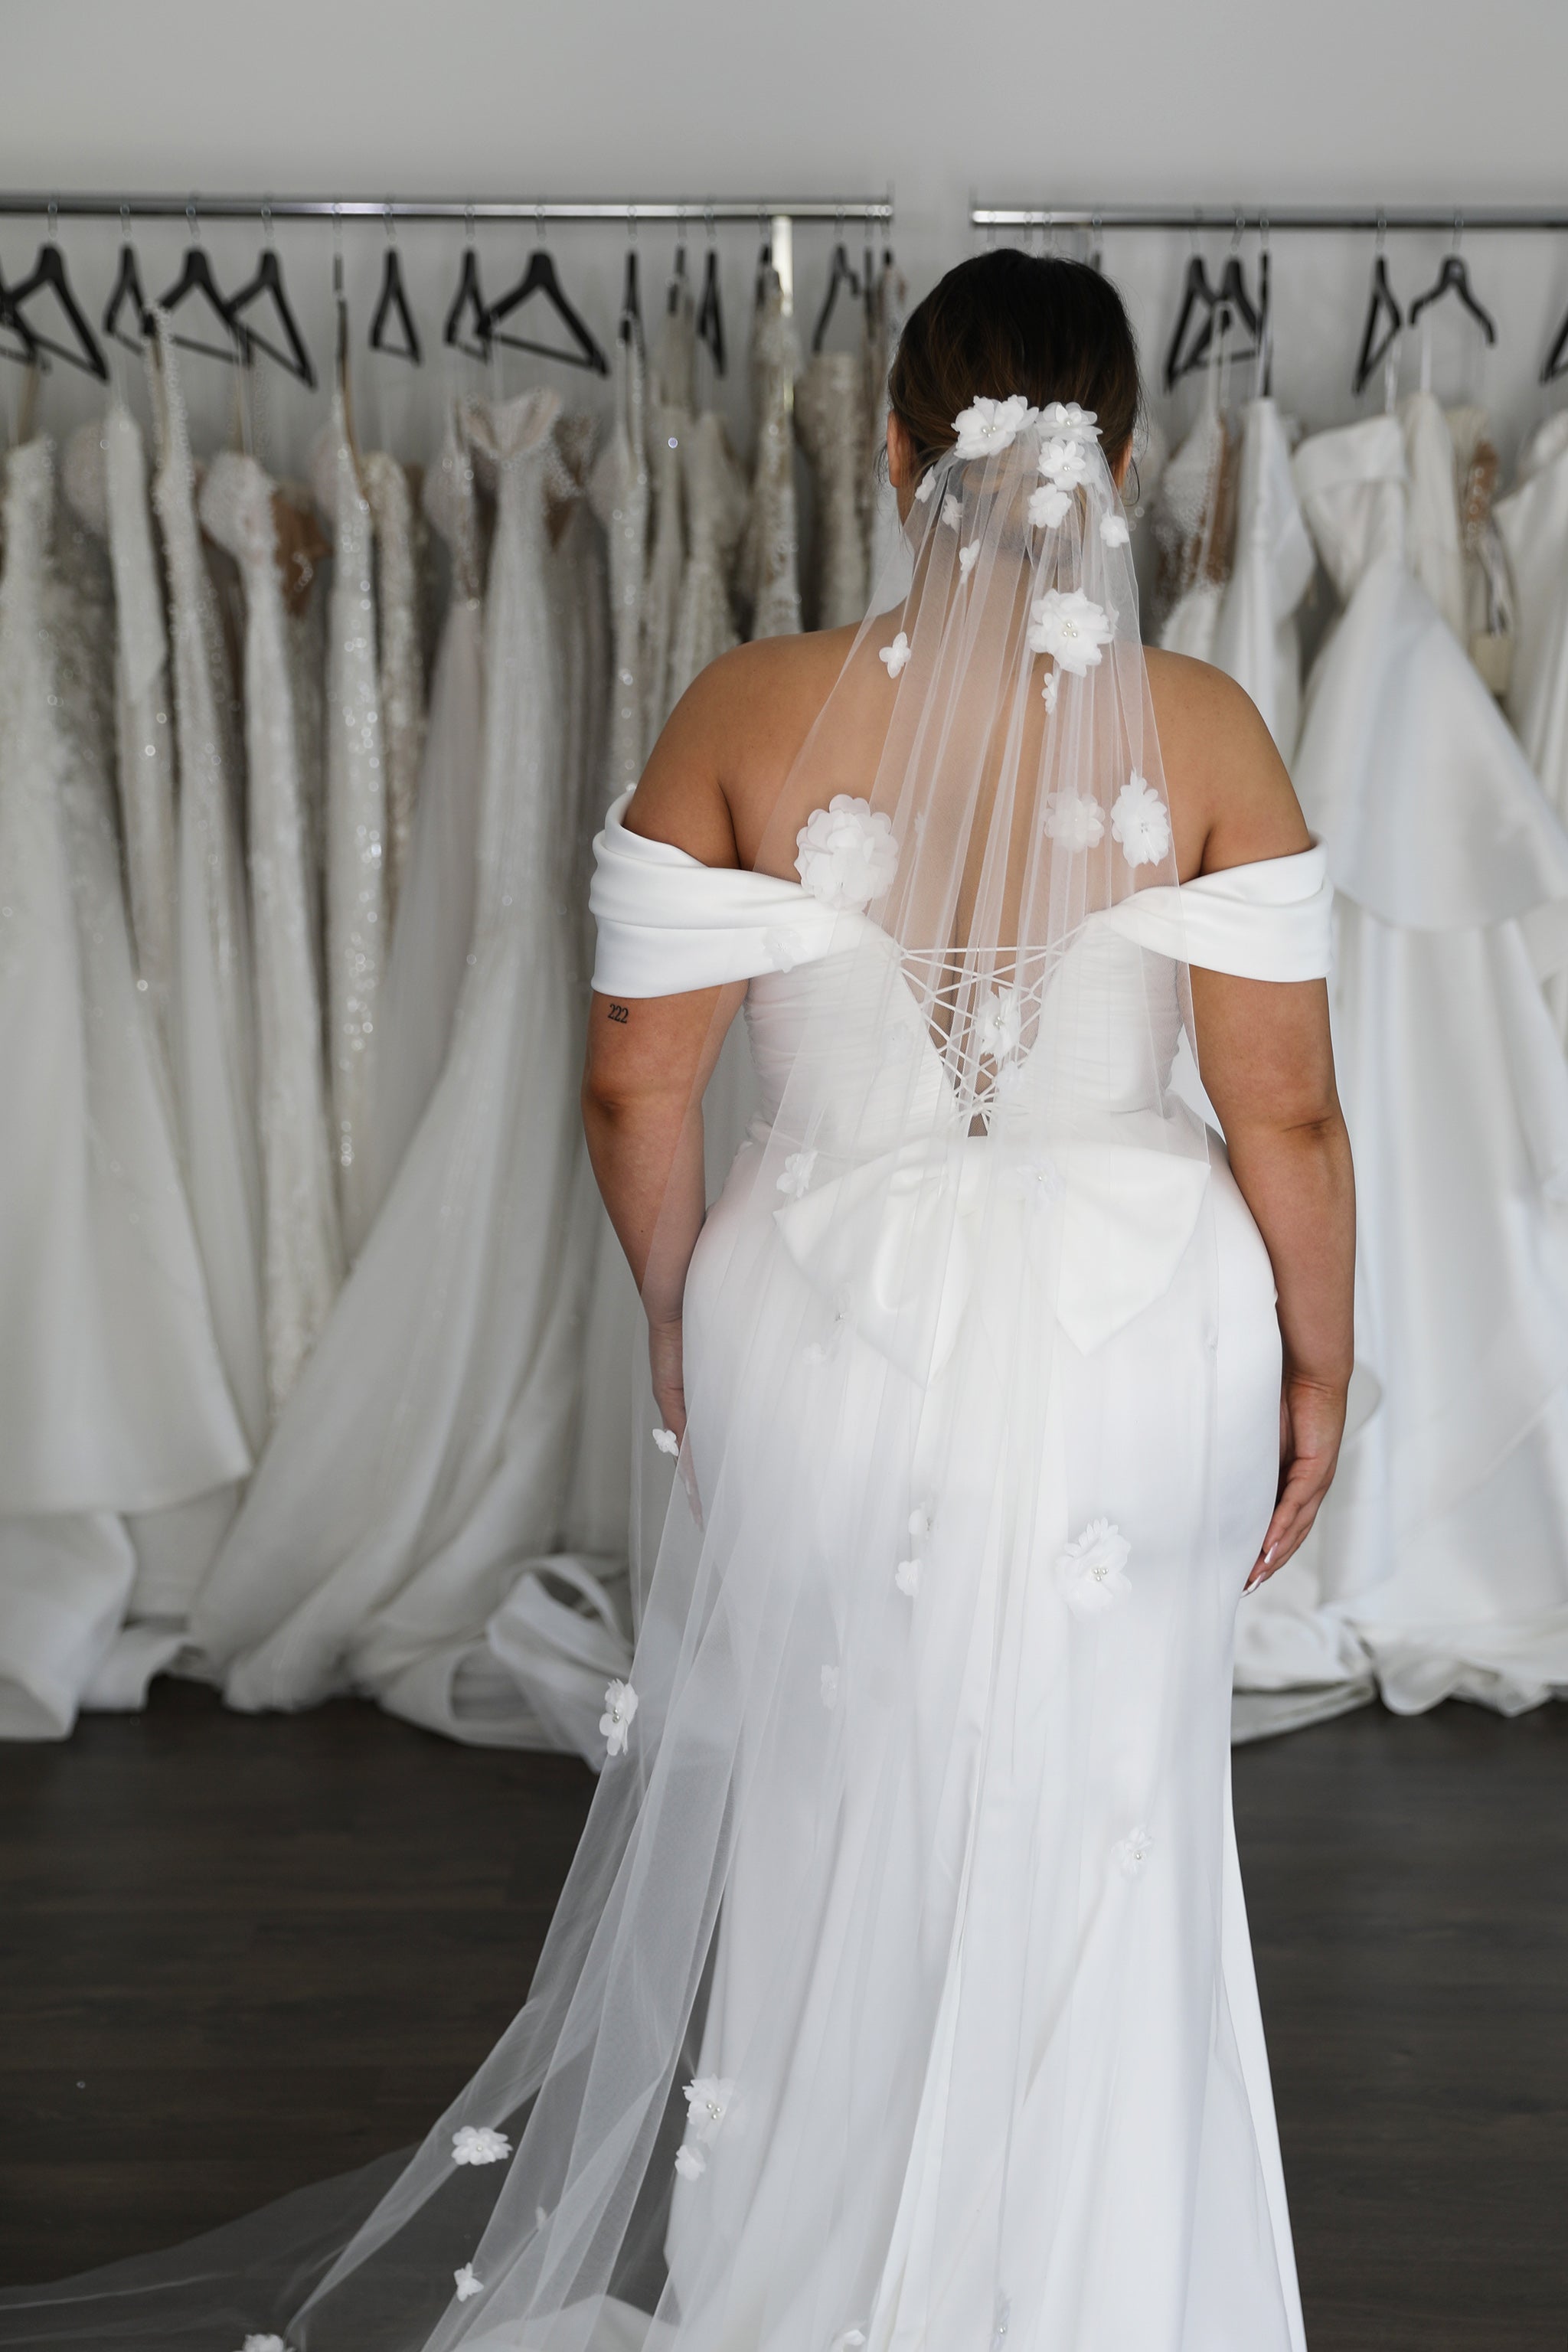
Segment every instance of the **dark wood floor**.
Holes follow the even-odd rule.
[[[347,1702],[292,1719],[235,1717],[195,1686],[160,1683],[144,1717],[88,1719],[67,1746],[0,1749],[0,2284],[37,2280],[165,2243],[416,2137],[508,2021],[521,1996],[587,1804],[589,1776],[569,1760],[460,1749]],[[1565,2352],[1568,2329],[1568,1708],[1509,1722],[1451,1706],[1414,1722],[1371,1711],[1237,1754],[1238,1818],[1313,2352]]]

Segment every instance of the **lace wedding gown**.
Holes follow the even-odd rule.
[[[741,555],[741,583],[750,608],[750,635],[754,639],[799,632],[802,625],[798,570],[798,535],[791,412],[799,356],[793,323],[785,311],[778,276],[770,267],[763,271],[753,320],[752,363],[756,442],[750,513]]]
[[[822,629],[858,625],[864,614],[868,590],[861,471],[867,437],[863,354],[825,351],[813,356],[795,388],[795,429],[814,469],[816,501],[816,625]]]
[[[122,1702],[112,1651],[131,1596],[136,1559],[120,1514],[161,1513],[243,1477],[251,1463],[215,1340],[170,1121],[167,1083],[145,994],[136,989],[111,800],[111,616],[103,555],[57,509],[52,445],[37,438],[6,458],[0,618],[0,1080],[9,1114],[0,1131],[0,1730],[12,1737],[64,1736],[96,1676],[108,1671],[110,1703]]]
[[[672,706],[704,667],[739,642],[730,583],[749,511],[749,497],[744,477],[720,415],[710,410],[702,413],[689,428],[682,450],[689,547],[680,592],[671,660],[670,695]]]
[[[1418,393],[1402,411],[1310,438],[1296,456],[1296,477],[1311,530],[1346,608],[1313,673],[1294,774],[1309,820],[1326,845],[1338,903],[1332,1007],[1340,1089],[1354,1150],[1358,1188],[1358,1374],[1341,1470],[1308,1546],[1242,1610],[1237,1651],[1242,1728],[1277,1727],[1356,1703],[1376,1679],[1389,1706],[1414,1712],[1455,1693],[1515,1712],[1568,1681],[1568,1072],[1536,979],[1531,945],[1559,949],[1568,908],[1568,840],[1455,632],[1465,617],[1451,442],[1436,403]]]
[[[1505,703],[1526,755],[1559,817],[1568,821],[1568,412],[1561,412],[1540,427],[1521,459],[1520,485],[1496,505],[1495,517],[1512,571],[1518,599],[1511,671]],[[1559,967],[1545,981],[1560,1034],[1568,1043],[1568,973]]]
[[[447,548],[450,591],[433,675],[420,786],[382,996],[381,1039],[372,1125],[375,1202],[384,1200],[426,1107],[447,1053],[471,945],[477,882],[483,711],[483,602],[488,538],[460,402],[448,401],[441,450],[421,493],[427,522]]]
[[[386,811],[384,887],[387,920],[392,937],[412,839],[426,729],[425,679],[419,614],[424,533],[409,469],[386,451],[365,453],[361,464],[364,494],[372,514],[375,551],[375,599],[379,649],[379,690]]]
[[[625,1664],[625,1646],[589,1571],[555,1559],[575,1408],[589,1229],[575,1213],[584,1147],[575,1096],[582,1037],[578,930],[569,900],[579,811],[562,783],[566,733],[557,607],[551,592],[546,496],[571,488],[553,437],[558,399],[540,391],[468,413],[468,441],[496,486],[497,516],[486,600],[479,903],[452,1042],[433,1095],[360,1256],[279,1423],[194,1618],[195,1636],[222,1670],[227,1699],[239,1708],[301,1707],[349,1685],[373,1692],[389,1709],[467,1739],[592,1748],[605,1673]],[[507,1674],[500,1674],[485,1630],[517,1588],[542,1566],[592,1613],[553,1599],[536,1572],[503,1636]]]
[[[244,693],[258,1048],[258,1097],[262,1181],[265,1328],[268,1402],[273,1414],[279,1412],[326,1318],[342,1276],[342,1249],[330,1140],[317,963],[309,747],[313,729],[299,705],[293,650],[301,623],[284,605],[274,485],[253,458],[226,451],[208,468],[200,500],[200,519],[210,535],[237,559],[245,588]]]
[[[590,481],[588,495],[606,534],[612,637],[610,723],[606,754],[610,793],[633,785],[640,773],[647,751],[644,620],[647,592],[651,492],[647,445],[646,385],[642,346],[633,321],[623,318],[614,360],[614,404],[610,432]]]
[[[386,790],[377,650],[373,520],[349,436],[342,388],[334,394],[331,423],[315,447],[312,468],[316,501],[331,531],[334,553],[329,609],[326,688],[326,994],[334,1150],[342,1244],[351,1263],[363,1241],[374,1206],[369,1146],[379,1042],[382,976],[386,945]]]
[[[676,280],[659,325],[654,346],[647,438],[651,501],[651,521],[644,612],[644,668],[647,695],[644,743],[650,749],[674,704],[672,659],[686,556],[685,446],[692,426],[695,394],[696,340],[692,299],[683,280]]]
[[[1156,602],[1161,647],[1204,660],[1212,660],[1220,612],[1231,571],[1235,520],[1235,441],[1218,401],[1217,371],[1206,373],[1199,416],[1190,432],[1164,466],[1153,504],[1152,526],[1158,554]]]

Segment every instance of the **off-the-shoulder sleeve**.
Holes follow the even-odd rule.
[[[1162,886],[1137,891],[1108,910],[1103,919],[1142,946],[1203,969],[1266,981],[1296,982],[1328,976],[1332,965],[1332,890],[1323,848],[1317,845],[1306,852],[1223,869],[1178,887]]]
[[[589,906],[597,928],[593,988],[602,994],[634,999],[677,993],[752,978],[820,959],[830,952],[845,921],[798,885],[759,873],[708,866],[673,845],[628,832],[622,822],[630,793],[615,802],[596,842]]]

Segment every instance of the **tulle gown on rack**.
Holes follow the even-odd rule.
[[[1561,412],[1540,427],[1521,459],[1520,485],[1496,506],[1495,515],[1510,565],[1517,592],[1513,656],[1505,704],[1531,764],[1559,816],[1568,822],[1568,412]],[[1568,1042],[1568,972],[1559,967],[1545,979],[1560,1034]]]
[[[816,506],[816,626],[829,628],[857,625],[864,614],[868,588],[861,478],[866,441],[864,356],[861,352],[820,352],[808,362],[795,389],[795,428],[814,468]]]
[[[424,746],[426,712],[420,623],[420,590],[426,540],[410,471],[388,452],[377,449],[361,457],[361,475],[374,525],[375,554],[375,612],[383,759],[386,808],[385,898],[389,931],[395,936],[395,915],[411,846]]]
[[[1215,620],[1211,658],[1247,691],[1287,762],[1294,751],[1300,721],[1300,647],[1296,614],[1315,570],[1315,555],[1291,473],[1289,445],[1274,400],[1258,395],[1242,411],[1236,497],[1237,513],[1233,561]]]
[[[101,1696],[123,1704],[111,1654],[131,1594],[136,1559],[120,1514],[161,1512],[244,1476],[251,1459],[219,1359],[171,1128],[167,1081],[145,996],[138,992],[124,907],[110,772],[112,661],[108,576],[101,554],[56,506],[52,445],[38,438],[10,452],[5,472],[5,569],[0,583],[0,994],[4,1119],[0,1144],[0,1728],[13,1736],[63,1736],[95,1676],[108,1676]]]
[[[591,1745],[605,1673],[625,1663],[624,1645],[591,1571],[555,1558],[574,1415],[588,1232],[574,1213],[584,1149],[574,1092],[583,1036],[577,923],[569,902],[580,803],[565,787],[561,630],[551,585],[546,495],[573,487],[552,438],[559,402],[543,392],[468,412],[468,432],[496,488],[497,515],[487,595],[479,905],[462,994],[444,1068],[369,1237],[307,1366],[202,1597],[194,1629],[238,1707],[302,1706],[350,1684],[373,1691],[389,1708],[461,1737],[545,1745]],[[519,1606],[528,1621],[500,1675],[485,1630],[519,1585],[543,1562],[588,1617],[533,1584]]]
[[[1390,1706],[1413,1711],[1456,1692],[1515,1712],[1568,1681],[1568,1080],[1531,950],[1559,955],[1568,905],[1568,840],[1454,630],[1465,616],[1451,442],[1435,401],[1417,394],[1403,411],[1314,437],[1298,454],[1295,472],[1310,527],[1346,608],[1312,677],[1294,775],[1310,822],[1326,844],[1337,899],[1333,1021],[1340,1087],[1355,1156],[1359,1205],[1357,1355],[1352,1424],[1334,1487],[1305,1549],[1243,1610],[1238,1640],[1239,1720],[1248,1728],[1308,1719],[1368,1695],[1373,1673]]]
[[[741,585],[750,609],[750,635],[754,638],[793,634],[801,628],[797,513],[790,413],[792,391],[799,367],[798,345],[776,271],[766,266],[762,273],[752,326],[752,371],[756,440],[750,513],[741,553]]]

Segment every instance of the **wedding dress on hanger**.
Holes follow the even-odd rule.
[[[316,446],[312,462],[313,492],[333,539],[326,682],[326,1001],[333,1140],[342,1244],[351,1264],[363,1243],[374,1207],[369,1142],[379,1049],[380,1002],[386,942],[386,788],[377,652],[373,522],[349,432],[343,390],[334,391],[331,421]]]
[[[1418,392],[1401,411],[1310,438],[1296,456],[1295,474],[1310,529],[1346,607],[1315,668],[1293,772],[1309,821],[1324,842],[1336,894],[1336,961],[1331,991],[1337,1075],[1356,1160],[1358,1201],[1357,1383],[1339,1474],[1307,1547],[1241,1611],[1237,1642],[1238,1722],[1245,1731],[1311,1719],[1367,1695],[1373,1674],[1391,1707],[1415,1712],[1455,1693],[1515,1713],[1568,1682],[1568,1077],[1531,955],[1556,944],[1568,923],[1568,840],[1456,633],[1466,618],[1452,446],[1436,402]]]
[[[424,534],[409,469],[385,450],[367,452],[361,460],[363,492],[371,511],[375,547],[375,602],[379,651],[379,694],[386,811],[384,892],[388,934],[395,939],[396,914],[412,840],[426,728],[425,680],[419,612]]]
[[[479,878],[472,948],[446,1064],[371,1233],[282,1418],[193,1619],[195,1637],[222,1671],[228,1701],[240,1708],[300,1707],[348,1685],[371,1691],[391,1710],[461,1738],[530,1745],[591,1746],[606,1657],[625,1662],[612,1612],[589,1574],[556,1560],[586,1281],[586,1229],[573,1213],[584,1147],[576,1096],[583,1017],[575,917],[568,902],[578,811],[563,783],[565,730],[556,610],[550,592],[546,495],[571,486],[552,436],[560,403],[551,392],[468,409],[468,441],[496,485],[497,515],[486,599]],[[521,1578],[543,1562],[591,1614],[542,1592],[527,1655],[504,1660],[520,1685],[501,1690],[484,1631]]]
[[[815,472],[816,532],[816,625],[821,629],[858,625],[864,615],[868,593],[867,561],[861,472],[867,442],[864,352],[823,351],[813,355],[795,386],[794,411],[796,434]]]
[[[1541,425],[1521,461],[1519,485],[1493,509],[1518,591],[1513,656],[1505,705],[1527,757],[1559,817],[1568,822],[1568,411],[1562,411]],[[1568,971],[1558,969],[1544,981],[1560,1036],[1568,1044]]]
[[[1287,763],[1294,752],[1300,719],[1300,649],[1296,613],[1316,570],[1315,553],[1295,487],[1285,426],[1272,398],[1261,394],[1247,402],[1241,415],[1236,494],[1237,514],[1232,566],[1215,620],[1211,659],[1247,691]]]
[[[749,635],[754,639],[795,633],[802,627],[799,585],[798,526],[794,474],[794,440],[790,420],[792,394],[800,362],[793,322],[785,310],[778,273],[767,263],[761,271],[752,326],[752,371],[756,441],[749,518],[741,552],[741,583],[750,608]]]
[[[483,609],[489,519],[476,483],[462,402],[449,398],[440,454],[424,479],[422,497],[426,520],[447,547],[450,572],[449,595],[435,664],[412,835],[382,994],[381,1041],[372,1120],[374,1199],[383,1202],[426,1107],[445,1060],[461,989],[468,968],[477,885],[484,705]]]
[[[268,1402],[273,1415],[279,1412],[330,1311],[343,1269],[331,1156],[317,961],[310,761],[315,724],[299,698],[296,654],[303,622],[285,605],[274,485],[252,457],[225,451],[208,467],[198,507],[204,528],[237,561],[245,590],[244,696],[258,1051],[258,1115],[262,1177],[265,1328]]]
[[[609,434],[590,480],[588,495],[607,536],[612,642],[610,721],[606,755],[609,795],[636,782],[647,753],[644,620],[647,585],[647,544],[651,496],[647,441],[645,368],[639,330],[631,315],[623,316],[614,354],[613,411]]]
[[[883,578],[902,541],[896,499],[887,477],[885,461],[889,378],[904,324],[908,300],[907,282],[889,249],[873,278],[871,299],[867,310],[865,340],[867,445],[860,481],[864,532],[868,553],[868,581]]]
[[[695,320],[691,296],[683,276],[673,278],[654,343],[647,436],[651,502],[651,521],[644,610],[645,749],[651,748],[674,704],[672,660],[686,557],[685,446],[693,424],[696,363]]]
[[[696,417],[683,444],[682,457],[689,541],[671,656],[670,695],[672,707],[704,667],[740,642],[730,585],[749,511],[749,495],[744,475],[732,449],[723,419],[710,408]]]
[[[133,1702],[149,1660],[113,1654],[137,1564],[121,1514],[162,1512],[242,1478],[251,1463],[215,1340],[170,1121],[168,1089],[145,995],[136,989],[112,807],[112,623],[105,559],[56,503],[53,446],[40,437],[12,450],[5,463],[4,572],[0,578],[0,1086],[9,1110],[0,1136],[0,1726],[8,1737],[63,1737],[98,1676],[106,1704]]]
[[[66,447],[61,483],[77,517],[107,545],[115,591],[114,707],[119,806],[132,944],[139,987],[145,995],[166,1066],[171,1067],[176,908],[174,758],[167,639],[141,432],[121,400],[115,397],[100,421],[81,426]]]
[[[179,780],[177,974],[174,1070],[186,1182],[216,1333],[234,1399],[254,1456],[264,1444],[269,1420],[264,1326],[261,1171],[257,1120],[257,1065],[250,927],[239,819],[242,766],[233,685],[216,593],[204,551],[196,509],[196,483],[182,381],[165,316],[160,312],[147,373],[159,437],[159,460],[152,487],[168,586],[175,747]]]
[[[1153,502],[1152,527],[1159,560],[1155,602],[1160,647],[1210,661],[1232,562],[1235,522],[1235,441],[1219,399],[1220,368],[1213,363],[1205,372],[1199,415],[1188,435],[1164,465]]]

